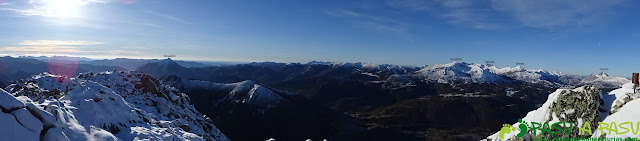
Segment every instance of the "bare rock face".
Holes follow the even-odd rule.
[[[618,99],[614,101],[613,106],[613,108],[610,114],[610,115],[615,113],[619,111],[624,105],[631,101],[635,99],[638,99],[638,96],[631,93],[627,93],[622,99]]]

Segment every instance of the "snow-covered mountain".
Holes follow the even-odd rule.
[[[492,66],[487,68],[490,70],[490,71],[499,75],[502,75],[507,76],[514,79],[523,81],[531,83],[538,83],[561,84],[566,84],[568,83],[562,81],[560,78],[566,75],[563,74],[558,72],[547,71],[539,69],[527,70],[520,66],[512,67],[498,68],[494,66]]]
[[[444,83],[494,83],[517,82],[537,83],[555,87],[560,86],[596,86],[599,88],[618,88],[631,81],[623,77],[612,77],[603,72],[599,74],[595,75],[584,76],[564,74],[564,73],[539,69],[526,69],[520,66],[499,68],[492,66],[488,66],[480,64],[460,62],[452,62],[454,63],[442,64],[436,64],[422,67],[421,69],[415,72],[422,79],[433,82]]]
[[[627,83],[632,82],[626,78],[622,77],[613,77],[608,75],[604,72],[602,72],[596,75],[592,74],[586,77],[580,81],[579,85],[591,85],[596,86],[600,88],[618,88],[624,84]]]
[[[437,64],[426,66],[416,72],[421,78],[431,81],[434,81],[440,83],[452,83],[456,82],[473,83],[490,83],[509,82],[522,81],[530,83],[540,83],[550,85],[572,85],[574,79],[581,79],[580,77],[572,78],[572,76],[563,74],[558,72],[547,71],[538,69],[527,70],[520,66],[512,67],[498,68],[494,66],[488,66],[480,64],[461,62],[454,62],[447,64]]]
[[[640,103],[638,94],[634,94],[633,83],[626,83],[620,88],[604,94],[595,87],[585,86],[574,89],[560,89],[550,94],[548,99],[541,107],[536,110],[530,112],[521,120],[528,122],[535,122],[542,123],[546,122],[555,123],[561,121],[568,122],[572,122],[576,125],[572,130],[570,135],[560,134],[553,136],[544,135],[535,137],[590,137],[594,138],[603,137],[620,137],[625,138],[627,137],[640,138],[640,134],[607,134],[603,135],[598,128],[598,122],[610,123],[614,122],[619,123],[629,122],[636,123],[639,115],[636,109],[640,108]],[[585,122],[589,122],[594,134],[590,135],[578,135],[579,131],[578,129],[583,127]],[[516,128],[516,130],[509,133],[504,134],[504,140],[517,140],[516,134],[520,132],[520,128]],[[499,132],[487,137],[487,140],[499,141]],[[511,126],[518,127],[524,123],[518,122]],[[523,138],[532,138],[531,133],[527,133]],[[602,73],[598,76],[603,77],[607,75]],[[591,77],[597,79],[599,77]]]
[[[149,75],[137,72],[112,72],[84,73],[74,78],[44,73],[11,85],[4,90],[0,91],[0,102],[3,113],[0,113],[0,122],[4,125],[9,125],[15,128],[1,128],[0,130],[10,130],[0,132],[3,138],[11,140],[36,140],[40,139],[63,140],[229,140],[216,127],[211,120],[198,112],[189,102],[190,98],[185,94],[172,87],[165,85],[161,85],[159,81]]]
[[[471,64],[463,62],[460,63],[456,62],[446,64],[439,64],[427,66],[417,71],[420,77],[430,81],[434,81],[440,83],[454,83],[460,81],[467,83],[476,83],[499,82],[503,82],[508,80],[507,78],[499,76],[487,70],[485,66],[480,64]]]
[[[300,95],[272,88],[251,80],[247,80],[234,83],[216,83],[208,81],[196,80],[185,80],[175,76],[167,76],[160,79],[165,83],[188,92],[196,108],[204,114],[213,115],[214,123],[230,138],[236,140],[257,140],[271,137],[284,140],[304,140],[309,138],[316,139],[332,138],[338,140],[351,140],[350,136],[362,134],[364,128],[360,123],[345,116],[340,116],[339,113],[331,112],[330,110],[313,106],[304,98]],[[270,129],[266,133],[264,129]],[[251,133],[251,137],[246,135]]]
[[[279,106],[284,103],[289,103],[288,99],[281,95],[285,95],[294,96],[287,92],[281,91],[279,93],[267,87],[250,80],[247,80],[235,83],[215,83],[207,81],[193,80],[185,80],[178,83],[167,82],[177,87],[181,87],[187,89],[208,89],[218,91],[222,91],[229,92],[225,95],[221,95],[221,99],[216,101],[210,106],[217,107],[221,105],[232,103],[240,103],[249,105],[253,108],[256,108],[255,114],[264,114],[264,112],[274,107]]]

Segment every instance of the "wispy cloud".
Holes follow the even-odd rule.
[[[104,44],[104,42],[84,41],[77,41],[59,40],[27,40],[17,43],[17,45],[28,46],[72,46],[81,45],[79,46],[86,45],[95,45]]]
[[[26,40],[14,44],[17,46],[4,47],[0,48],[1,53],[7,55],[17,54],[22,55],[41,55],[45,54],[50,55],[140,55],[145,54],[138,51],[132,50],[95,50],[97,49],[89,46],[106,44],[104,42],[86,41],[78,41],[56,40]]]
[[[381,32],[394,33],[405,37],[410,37],[408,30],[408,24],[390,18],[379,16],[375,16],[367,15],[348,10],[329,10],[324,12],[331,16],[345,18],[355,23],[359,26],[364,28],[371,29]]]
[[[498,28],[515,24],[528,27],[546,29],[567,28],[587,26],[600,21],[616,7],[621,5],[630,0],[564,0],[560,1],[556,0],[387,0],[386,4],[394,9],[403,11],[420,12],[430,15],[442,18],[451,24],[466,26],[479,29]]]
[[[148,23],[138,22],[128,21],[112,20],[114,21],[110,21],[108,22],[121,23],[136,25],[143,26],[158,28],[161,28],[162,26],[155,24]]]
[[[479,29],[483,29],[498,28],[502,26],[500,23],[492,21],[491,15],[495,15],[494,10],[481,7],[480,8],[478,3],[483,1],[461,0],[387,0],[387,3],[389,6],[398,10],[404,11],[421,12],[426,14],[424,15],[431,15],[445,20],[451,24],[465,26],[474,28]]]
[[[183,24],[190,24],[188,25],[192,24],[192,23],[181,18],[166,14],[160,13],[153,11],[147,10],[144,12],[158,17],[159,17],[176,22]]]
[[[100,0],[66,0],[62,1],[58,0],[30,0],[28,1],[18,1],[11,4],[7,7],[0,8],[0,11],[9,11],[14,12],[22,16],[32,16],[55,17],[80,17],[80,12],[76,11],[75,10],[88,4],[97,3],[107,3],[106,1]]]
[[[69,46],[16,46],[12,47],[8,47],[0,48],[0,51],[4,53],[17,54],[71,54],[84,53],[88,53],[91,51],[85,51],[81,50],[77,47]]]
[[[564,0],[560,1],[556,0],[491,0],[492,6],[495,10],[505,13],[512,16],[526,26],[538,28],[551,28],[574,27],[587,26],[600,20],[612,11],[615,7],[620,6],[629,1],[627,0]]]

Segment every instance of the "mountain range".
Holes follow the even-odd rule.
[[[235,95],[231,88],[223,89],[220,85],[234,85],[248,82],[280,91],[285,91],[304,98],[287,98],[293,103],[310,103],[303,111],[320,111],[340,114],[352,118],[347,120],[330,116],[327,120],[329,124],[338,121],[351,121],[344,124],[367,129],[363,131],[357,130],[361,136],[348,136],[355,140],[378,139],[398,139],[413,140],[434,139],[457,140],[479,139],[493,131],[489,129],[501,123],[510,122],[541,105],[547,99],[547,95],[560,87],[576,87],[590,81],[586,77],[542,70],[527,70],[521,67],[509,68],[499,68],[472,63],[458,62],[417,67],[382,64],[354,63],[310,62],[305,64],[297,63],[283,63],[267,62],[195,68],[181,67],[171,59],[142,65],[138,70],[161,78],[163,82],[173,85],[197,99],[206,99],[206,102],[193,102],[196,107],[208,108],[216,113],[231,113],[231,116],[239,110],[233,108],[221,109],[214,106],[229,98],[222,95]],[[242,130],[254,125],[243,127],[238,125],[231,127],[220,127],[232,138],[239,138],[233,134],[248,132]],[[237,118],[220,118],[215,124],[243,122]],[[283,128],[296,122],[282,122],[278,124],[265,125],[266,128]],[[300,139],[290,135],[272,134],[264,137]],[[606,86],[616,87],[615,81],[595,81],[589,84],[602,83]],[[237,99],[223,103],[234,103],[232,107],[248,105]],[[610,80],[629,81],[620,77],[601,77],[602,80]],[[206,90],[199,83],[220,83]],[[321,134],[308,136],[343,137],[335,134]],[[286,118],[291,115],[281,113],[272,115],[278,118]],[[442,133],[461,134],[454,136],[443,136]],[[198,85],[198,89],[187,85]],[[263,132],[250,132],[255,135]],[[329,110],[319,110],[323,107]],[[206,110],[200,110],[207,114]],[[251,110],[244,111],[256,112]]]
[[[54,126],[43,126],[52,122],[39,119],[43,125],[40,135],[46,135],[45,128],[63,131],[68,139],[122,139],[126,140],[138,138],[159,139],[170,139],[239,140],[260,140],[272,138],[280,140],[424,140],[478,140],[495,133],[495,128],[504,123],[510,123],[545,104],[556,89],[589,86],[595,86],[605,91],[616,89],[630,81],[626,78],[609,76],[604,73],[587,76],[572,75],[543,70],[525,69],[521,66],[500,68],[480,64],[461,62],[420,66],[405,66],[386,64],[321,62],[293,63],[258,62],[242,64],[210,65],[188,65],[172,59],[156,60],[128,59],[100,60],[89,60],[74,58],[22,58],[2,57],[0,61],[0,79],[8,95],[24,104],[42,105],[39,109],[52,113],[56,112],[81,118],[77,124],[65,119]],[[133,111],[120,113],[128,121],[111,119],[98,122],[88,122],[87,119],[100,119],[105,117],[88,117],[74,114],[102,115],[94,112],[112,113],[120,110]],[[47,111],[51,101],[58,101],[57,107],[80,110],[84,112],[69,112]],[[89,106],[100,110],[89,112],[82,110],[87,101],[106,104]],[[68,129],[66,125],[72,125],[85,128]],[[85,91],[77,92],[71,88]],[[20,124],[16,119],[13,124]],[[103,90],[107,95],[101,96]],[[104,101],[113,98],[112,102]],[[12,113],[3,109],[6,114]],[[39,117],[32,112],[31,116]]]

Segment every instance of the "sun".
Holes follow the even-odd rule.
[[[75,17],[79,16],[80,12],[79,11],[80,7],[85,3],[81,0],[46,0],[47,6],[51,13],[49,14],[55,15],[61,17]]]

